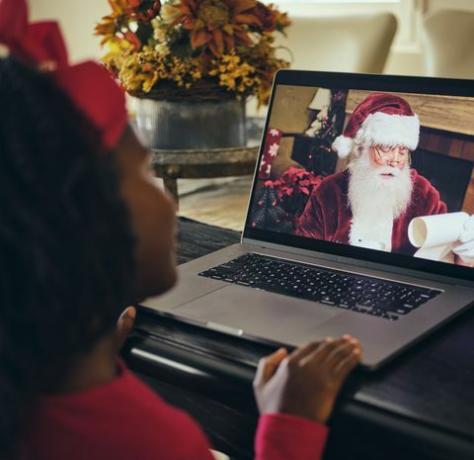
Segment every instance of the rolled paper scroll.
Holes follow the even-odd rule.
[[[464,229],[465,222],[469,219],[469,215],[464,212],[442,214],[426,216],[414,218],[410,223],[408,229],[408,236],[411,243],[415,247],[420,248],[414,255],[421,258],[452,263],[454,260],[452,249],[458,241]]]

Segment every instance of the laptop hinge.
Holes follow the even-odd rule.
[[[473,288],[474,282],[467,280],[419,271],[402,267],[393,266],[342,256],[308,250],[255,240],[246,238],[242,238],[241,244],[244,249],[250,252],[254,252],[283,258],[295,261],[298,261],[300,257],[304,257],[303,262],[320,265],[326,262],[342,264],[338,269],[346,269],[351,272],[364,274],[364,270],[371,270],[380,271],[389,274],[393,274],[420,279]],[[374,274],[371,276],[378,276]]]

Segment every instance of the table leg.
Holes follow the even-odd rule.
[[[178,191],[177,180],[176,178],[168,177],[164,176],[163,179],[165,188],[168,190],[173,197],[176,203],[177,207],[179,207],[179,200]]]

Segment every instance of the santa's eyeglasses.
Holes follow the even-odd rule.
[[[375,152],[377,161],[384,162],[393,162],[395,161],[399,163],[411,163],[411,150],[404,146],[375,145],[372,145]]]

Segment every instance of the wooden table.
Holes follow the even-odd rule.
[[[432,459],[461,460],[474,458],[474,310],[473,308],[375,373],[369,373],[359,370],[351,376],[343,392],[330,424],[331,428],[325,458],[346,460],[415,459],[419,460]],[[216,448],[230,454],[234,460],[247,460],[252,458],[252,445],[257,416],[251,385],[256,363],[260,357],[273,351],[269,347],[179,322],[145,309],[139,309],[136,328],[126,347],[125,357],[131,367],[167,400],[191,413],[203,427]],[[238,241],[239,233],[206,225],[181,218],[179,259],[181,263]]]
[[[175,199],[177,204],[179,203],[177,179],[182,178],[192,179],[201,178],[208,178],[250,175],[254,173],[258,152],[258,146],[252,147],[245,147],[199,150],[152,150],[153,157],[152,162],[156,176],[162,178],[165,186]]]

